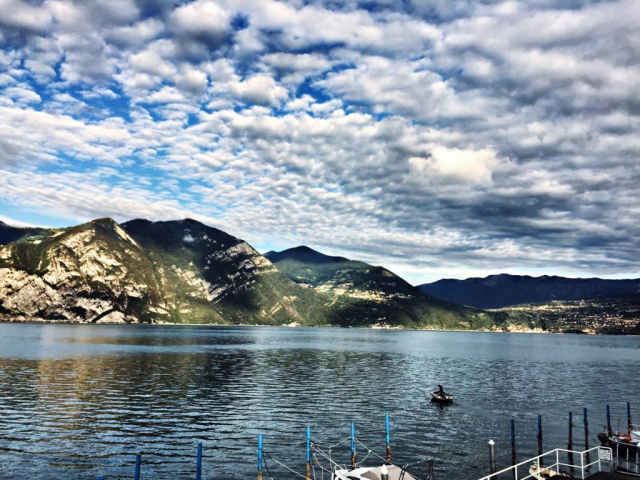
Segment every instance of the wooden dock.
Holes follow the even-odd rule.
[[[614,473],[598,472],[591,476],[587,477],[587,480],[630,480],[634,478],[640,478],[640,477],[633,475],[635,476]]]

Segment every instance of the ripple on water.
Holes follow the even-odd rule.
[[[195,471],[195,445],[203,441],[206,478],[251,478],[254,474],[257,433],[265,434],[265,450],[301,471],[304,465],[304,428],[310,424],[314,440],[331,444],[349,436],[349,422],[356,421],[358,437],[381,454],[385,454],[383,413],[391,414],[392,455],[398,464],[429,456],[436,460],[436,471],[442,478],[475,479],[486,473],[486,442],[490,438],[497,440],[499,464],[508,465],[509,419],[516,418],[519,459],[534,453],[537,413],[544,415],[545,447],[565,445],[567,414],[571,409],[578,418],[584,405],[589,408],[592,438],[604,421],[603,406],[611,402],[615,421],[624,414],[624,402],[639,398],[640,338],[321,329],[24,325],[0,325],[0,478],[112,478],[131,476],[135,453],[143,453],[145,478],[193,478]],[[456,403],[446,408],[429,403],[427,392],[441,382],[456,393]],[[332,450],[333,459],[346,463],[350,459],[347,444]],[[268,465],[275,478],[291,477],[272,464]],[[575,428],[574,443],[583,442],[581,428]]]

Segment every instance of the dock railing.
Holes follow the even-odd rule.
[[[480,480],[498,480],[501,476],[505,479],[522,480],[535,479],[539,478],[530,472],[531,466],[541,467],[546,470],[557,472],[562,469],[572,469],[574,474],[579,473],[576,477],[583,480],[593,473],[587,470],[597,464],[597,471],[602,471],[602,462],[610,463],[613,459],[613,455],[610,447],[597,446],[584,451],[578,451],[562,449],[555,449],[547,452],[481,478]],[[574,458],[579,461],[575,464],[572,458]],[[591,461],[593,456],[595,460]]]

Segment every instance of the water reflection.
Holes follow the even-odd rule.
[[[639,339],[591,337],[504,335],[426,332],[386,332],[328,329],[0,325],[0,476],[40,478],[85,478],[131,476],[135,452],[143,453],[145,478],[192,478],[195,471],[195,444],[201,440],[205,446],[204,468],[208,478],[249,478],[253,476],[256,434],[265,434],[265,448],[274,456],[302,469],[304,465],[304,428],[311,424],[314,439],[329,444],[349,435],[349,421],[356,421],[359,438],[383,455],[385,451],[383,414],[391,414],[392,455],[398,464],[433,455],[440,478],[475,479],[487,472],[486,441],[492,437],[498,444],[498,465],[510,463],[509,420],[516,418],[519,459],[536,454],[537,414],[544,415],[545,448],[567,445],[566,412],[588,406],[594,423],[607,402],[623,414],[623,402],[639,397],[634,379],[640,364]],[[456,403],[444,407],[431,403],[428,392],[440,382],[456,394]],[[349,462],[347,448],[333,452],[337,461]],[[274,467],[271,472],[279,478],[290,478]],[[573,444],[584,442],[576,430]]]

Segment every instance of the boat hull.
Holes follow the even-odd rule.
[[[560,471],[548,469],[545,467],[541,467],[534,465],[530,468],[529,472],[532,477],[538,480],[555,479],[559,480],[565,478],[576,478],[571,473],[562,470],[558,470]]]
[[[625,441],[614,435],[610,436],[603,432],[598,434],[598,438],[603,446],[611,448],[614,454],[619,458],[627,459],[635,461],[637,457],[640,458],[640,442],[630,441]]]
[[[453,403],[453,396],[445,393],[444,397],[440,395],[438,391],[433,391],[435,392],[430,392],[431,397],[431,401],[434,402],[446,404],[449,403]]]
[[[361,467],[354,470],[338,470],[334,472],[332,480],[381,480],[381,467]],[[406,472],[403,468],[392,465],[387,465],[386,468],[388,473],[387,474],[389,480],[417,480],[413,476]]]

